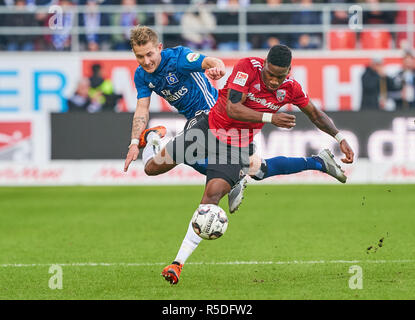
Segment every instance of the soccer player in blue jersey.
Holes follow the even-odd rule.
[[[131,162],[137,159],[140,148],[146,144],[147,133],[151,133],[155,130],[162,131],[163,136],[166,130],[162,127],[152,128],[145,130],[149,119],[149,110],[151,95],[153,91],[166,100],[188,119],[193,118],[197,112],[208,111],[214,106],[218,97],[218,91],[212,86],[207,77],[213,80],[218,80],[225,75],[225,66],[222,60],[213,57],[209,57],[193,52],[188,48],[180,46],[173,48],[163,49],[163,45],[159,41],[156,32],[147,26],[137,26],[131,30],[131,43],[132,49],[140,66],[136,70],[134,80],[137,91],[137,104],[132,126],[131,142],[125,163],[124,171],[127,171]],[[245,181],[242,181],[229,195],[229,205],[232,212],[237,209],[242,199],[242,193]],[[191,166],[201,173],[205,175],[206,165],[195,162]],[[143,161],[154,155],[143,150]]]
[[[128,170],[130,163],[138,158],[140,143],[140,135],[145,131],[149,118],[149,110],[151,95],[153,91],[166,100],[188,119],[193,118],[198,111],[209,110],[216,102],[219,93],[211,84],[206,76],[214,80],[218,80],[225,75],[225,66],[222,60],[213,57],[209,57],[193,52],[188,48],[180,46],[173,48],[163,49],[163,45],[159,43],[157,33],[147,26],[137,26],[131,30],[131,45],[137,61],[140,65],[135,72],[134,80],[137,90],[137,104],[132,126],[132,139],[126,159],[124,171]],[[196,165],[196,170],[204,171]]]

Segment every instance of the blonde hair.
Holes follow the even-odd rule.
[[[146,26],[136,25],[138,26],[133,27],[130,32],[130,43],[132,48],[135,45],[141,46],[145,45],[149,42],[151,42],[155,45],[159,44],[158,43],[158,36],[156,32],[152,29]]]

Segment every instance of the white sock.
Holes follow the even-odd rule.
[[[203,239],[197,235],[194,231],[192,225],[190,221],[189,226],[186,235],[184,239],[177,255],[174,261],[176,261],[180,263],[180,264],[184,264],[189,256],[190,256],[197,247],[201,241]]]
[[[144,167],[150,159],[154,157],[157,153],[159,149],[160,143],[160,137],[157,133],[153,132],[150,132],[147,136],[147,144],[144,148],[143,151],[142,156]],[[154,148],[155,146],[154,142],[157,141],[157,148]]]

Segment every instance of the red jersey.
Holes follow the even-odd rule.
[[[246,147],[252,142],[254,135],[260,131],[264,125],[264,123],[245,122],[232,119],[228,116],[226,110],[228,89],[233,89],[248,95],[243,105],[257,111],[275,113],[286,104],[291,103],[301,108],[306,107],[310,99],[297,81],[290,77],[286,78],[279,88],[274,91],[269,91],[262,80],[261,73],[264,63],[264,59],[253,57],[241,59],[235,66],[223,89],[219,90],[219,96],[215,105],[211,110],[209,114],[209,125],[216,137],[223,142],[232,145]]]

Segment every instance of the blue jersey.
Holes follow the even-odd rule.
[[[147,73],[140,65],[136,70],[134,80],[137,91],[137,99],[151,96],[152,90],[166,100],[188,119],[193,117],[198,110],[208,110],[214,106],[218,97],[218,92],[211,84],[205,75],[202,66],[202,62],[205,56],[198,53],[192,52],[189,48],[178,46],[179,47],[164,49],[161,53],[161,62],[157,69],[152,73]]]

